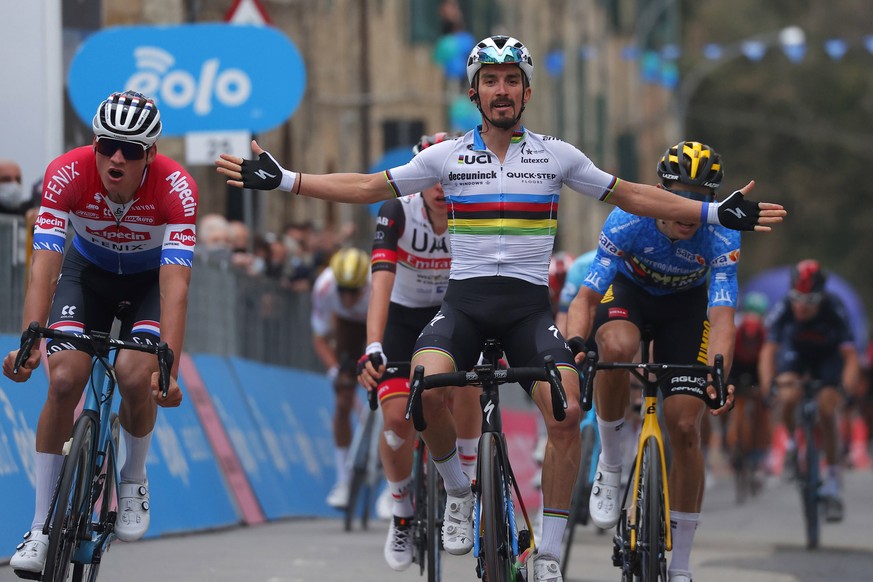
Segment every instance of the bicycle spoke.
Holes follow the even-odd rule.
[[[61,479],[57,497],[57,503],[52,521],[49,535],[48,556],[42,579],[47,582],[66,582],[74,552],[79,542],[90,529],[91,507],[90,497],[91,487],[90,469],[93,463],[93,449],[96,433],[96,426],[92,417],[86,414],[81,416],[76,423],[73,434],[72,442]]]

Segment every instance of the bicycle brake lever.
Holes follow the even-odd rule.
[[[159,385],[162,393],[162,397],[166,398],[169,389],[170,379],[170,370],[174,361],[174,355],[172,351],[165,342],[160,342],[157,349],[157,355],[159,363]]]
[[[369,407],[371,411],[376,411],[378,407],[378,394],[376,389],[367,389],[367,398]],[[374,369],[378,370],[378,367],[384,363],[383,360],[384,356],[379,352],[374,352],[369,354],[368,358]]]
[[[410,386],[410,393],[407,404],[407,408],[405,418],[408,420],[412,418],[415,429],[420,432],[424,431],[427,425],[423,415],[423,411],[421,401],[421,392],[423,388],[424,380],[424,367],[418,364],[415,368],[412,380]]]
[[[713,384],[717,394],[717,398],[718,408],[724,407],[727,399],[724,375],[724,356],[721,354],[716,354],[714,359],[713,372]]]
[[[32,349],[39,336],[39,323],[35,321],[30,323],[27,329],[22,333],[21,337],[20,348],[16,357],[12,373],[16,376],[22,364],[30,357]]]
[[[554,361],[551,356],[545,356],[545,366],[551,390],[552,410],[554,418],[558,421],[563,421],[566,417],[565,411],[568,406],[566,395],[562,385],[560,374]]]
[[[580,404],[582,409],[586,412],[590,411],[593,405],[593,382],[596,371],[597,353],[593,351],[588,351],[583,362],[582,378],[583,382],[580,388]]]

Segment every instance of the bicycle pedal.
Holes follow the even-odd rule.
[[[24,570],[12,570],[19,578],[30,580],[37,580],[37,581],[42,579],[42,572],[35,572]]]

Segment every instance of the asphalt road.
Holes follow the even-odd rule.
[[[199,582],[321,582],[325,581],[398,582],[422,580],[416,566],[404,573],[393,572],[383,563],[382,550],[387,522],[372,522],[369,531],[344,532],[339,519],[296,519],[254,527],[243,527],[129,543],[116,542],[104,559],[100,579],[108,581],[141,582],[172,581]],[[832,581],[867,582],[873,580],[873,472],[865,471],[845,474],[846,518],[841,524],[824,526],[821,549],[806,551],[798,495],[793,484],[772,480],[761,494],[742,505],[735,505],[729,476],[716,477],[706,494],[705,506],[692,557],[695,580],[711,582],[806,582]],[[599,534],[588,527],[577,532],[570,574],[565,582],[619,580],[618,572],[611,564],[611,535]],[[445,556],[444,581],[476,580],[473,557]],[[0,566],[0,581],[17,580],[8,566]]]

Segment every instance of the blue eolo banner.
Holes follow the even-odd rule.
[[[79,117],[89,126],[99,103],[115,91],[135,90],[155,99],[161,111],[164,135],[179,136],[189,132],[246,130],[258,133],[273,128],[289,118],[301,101],[305,86],[305,66],[298,50],[283,33],[272,27],[212,23],[169,26],[141,26],[108,28],[92,35],[81,45],[70,66],[68,84],[70,99]]]

